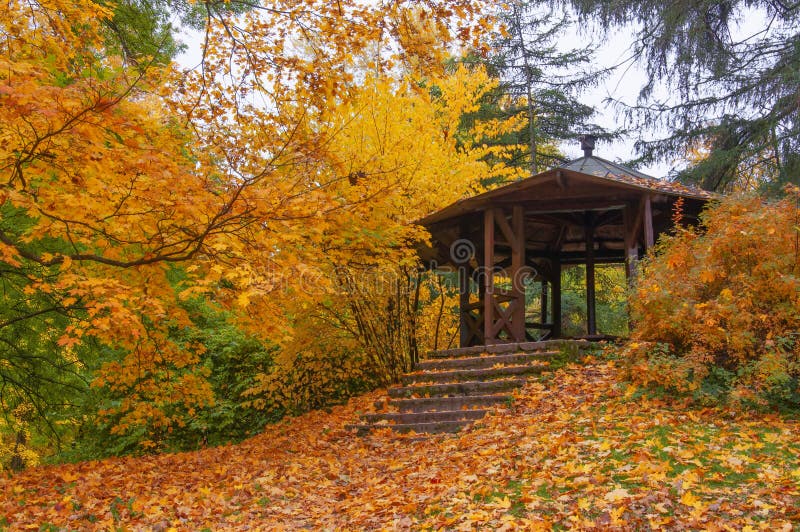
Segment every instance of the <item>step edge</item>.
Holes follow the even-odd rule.
[[[388,393],[394,390],[399,390],[409,388],[420,387],[443,386],[447,386],[451,385],[455,386],[459,385],[476,384],[491,384],[514,381],[513,382],[527,383],[529,380],[522,378],[504,378],[500,379],[494,379],[486,381],[463,381],[452,383],[442,383],[427,385],[420,385],[389,387],[386,392]]]
[[[516,349],[523,352],[535,352],[540,350],[549,346],[576,345],[580,348],[591,346],[591,342],[584,340],[556,339],[546,340],[526,342],[515,342],[494,344],[442,350],[435,350],[427,353],[425,359],[446,359],[462,353],[495,353],[493,354],[507,353]]]
[[[542,358],[543,359],[551,358],[558,354],[558,351],[542,351],[540,352],[516,352],[500,354],[489,354],[478,356],[461,357],[430,359],[423,359],[416,363],[415,367],[419,365],[430,365],[445,364],[443,365],[462,363],[473,363],[490,361],[494,359],[504,359],[514,357],[528,357],[536,359]]]
[[[445,375],[451,373],[464,373],[494,370],[500,371],[512,369],[531,368],[536,368],[536,369],[550,367],[546,364],[516,364],[514,365],[505,365],[494,367],[494,366],[483,368],[450,369],[439,371],[429,371],[427,370],[419,372],[407,373],[402,375],[401,378],[429,375]]]
[[[469,409],[465,410],[439,410],[416,412],[400,412],[378,413],[370,413],[362,415],[365,421],[366,421],[368,417],[387,416],[413,416],[417,415],[421,417],[427,415],[440,415],[444,416],[449,415],[460,415],[466,412],[474,415],[481,414],[480,418],[486,415],[491,411],[488,409]],[[456,422],[461,420],[452,420]],[[475,419],[471,419],[468,421],[472,421]],[[441,420],[444,421],[451,421],[449,420]]]

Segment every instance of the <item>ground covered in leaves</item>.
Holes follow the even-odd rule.
[[[528,384],[513,402],[462,433],[417,439],[385,430],[362,439],[344,429],[382,395],[374,392],[328,412],[316,412],[275,425],[262,435],[236,445],[186,453],[37,468],[0,481],[2,523],[6,529],[80,530],[101,529],[142,530],[379,529],[512,529],[617,527],[621,528],[790,529],[800,518],[800,422],[772,416],[746,416],[723,410],[690,408],[678,400],[649,398],[622,380],[614,361],[590,361],[585,365],[568,367]]]

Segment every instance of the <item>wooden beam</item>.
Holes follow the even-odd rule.
[[[541,289],[541,298],[540,303],[541,311],[540,313],[541,323],[547,323],[548,319],[548,284],[546,281],[542,280],[540,285]]]
[[[625,258],[626,278],[629,286],[631,286],[635,278],[638,259],[638,243],[635,230],[635,221],[637,217],[634,206],[630,204],[625,207],[623,214],[624,222],[624,236],[625,242],[624,246]]]
[[[493,276],[494,260],[494,236],[495,232],[494,223],[494,209],[487,209],[484,213],[484,250],[483,273],[484,315],[484,341],[486,345],[496,343],[496,339],[492,333],[493,329],[495,312],[494,303],[494,280]]]
[[[623,209],[612,209],[598,214],[595,221],[595,227],[601,227],[607,225],[612,225],[621,222],[623,215]]]
[[[472,336],[471,328],[470,307],[470,278],[466,266],[461,266],[458,270],[459,289],[460,333],[460,347],[468,347]]]
[[[556,214],[548,214],[528,213],[526,207],[526,222],[532,222],[552,225],[555,226],[560,226],[566,223],[570,222],[563,217]]]
[[[645,192],[610,188],[604,185],[579,185],[563,190],[557,187],[539,188],[533,188],[507,193],[499,197],[487,199],[487,204],[493,206],[506,205],[531,201],[583,201],[603,199],[622,199],[626,200],[637,197]]]
[[[620,209],[629,201],[637,201],[639,197],[628,194],[623,195],[603,194],[576,198],[563,198],[545,199],[538,197],[527,199],[496,201],[492,202],[491,207],[508,207],[518,203],[525,206],[526,215],[548,214],[553,215],[572,213],[580,213],[587,210],[597,210]]]
[[[470,278],[471,276],[470,267],[467,260],[458,266],[459,298],[459,330],[460,334],[459,343],[460,347],[468,347],[471,341],[473,328],[470,304]],[[470,229],[468,220],[463,220],[459,228],[459,238],[470,240]]]
[[[596,335],[596,308],[595,279],[594,222],[594,218],[593,213],[587,211],[586,215],[584,228],[586,243],[586,293],[587,315],[587,335]]]
[[[557,253],[559,252],[562,246],[566,236],[568,227],[566,223],[560,226],[558,234],[556,238],[550,246],[549,244],[547,248]]]
[[[524,210],[521,205],[514,205],[512,212],[512,227],[515,244],[512,249],[512,269],[511,273],[512,283],[512,290],[516,300],[514,311],[511,316],[511,331],[512,335],[517,342],[525,342],[525,288],[524,284],[525,248],[525,240],[524,231],[525,227]]]
[[[585,261],[585,251],[565,252],[559,253],[529,251],[527,253],[527,258],[532,259],[552,259],[557,257],[561,259],[562,264],[583,264]],[[595,264],[606,263],[620,263],[624,262],[624,250],[601,249],[595,251]]]
[[[623,238],[608,237],[604,238],[595,236],[594,240],[596,244],[600,245],[606,243],[620,243],[625,242]],[[582,239],[575,239],[565,240],[562,244],[573,244],[584,243],[585,239],[581,238]]]
[[[514,339],[513,322],[511,322],[511,318],[515,312],[518,300],[514,299],[510,300],[508,306],[505,310],[501,308],[499,299],[494,299],[494,308],[497,318],[492,327],[490,337],[495,339],[495,343],[497,342],[497,338],[504,329],[512,339]]]

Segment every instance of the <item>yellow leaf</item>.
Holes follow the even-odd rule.
[[[497,501],[497,506],[504,509],[508,509],[510,508],[512,504],[508,496],[507,496]]]
[[[625,505],[621,505],[610,512],[610,516],[612,520],[612,523],[617,524],[621,524],[621,518],[627,508]]]
[[[626,489],[622,488],[618,488],[608,493],[604,496],[605,501],[613,502],[630,497],[630,493]]]
[[[694,508],[699,509],[703,507],[702,502],[696,497],[695,497],[691,491],[686,491],[681,497],[680,502],[685,505]]]

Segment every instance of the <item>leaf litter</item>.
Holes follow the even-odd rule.
[[[509,405],[496,409],[467,429],[455,435],[398,435],[386,427],[361,438],[345,428],[385,395],[385,390],[367,394],[328,411],[317,411],[270,426],[264,433],[238,444],[189,452],[39,467],[1,480],[0,522],[10,529],[99,530],[282,530],[305,529],[438,530],[590,528],[791,530],[800,517],[800,422],[775,415],[747,414],[721,408],[696,408],[679,399],[650,397],[622,380],[622,371],[611,361],[589,359],[585,365],[572,365],[526,385]]]

